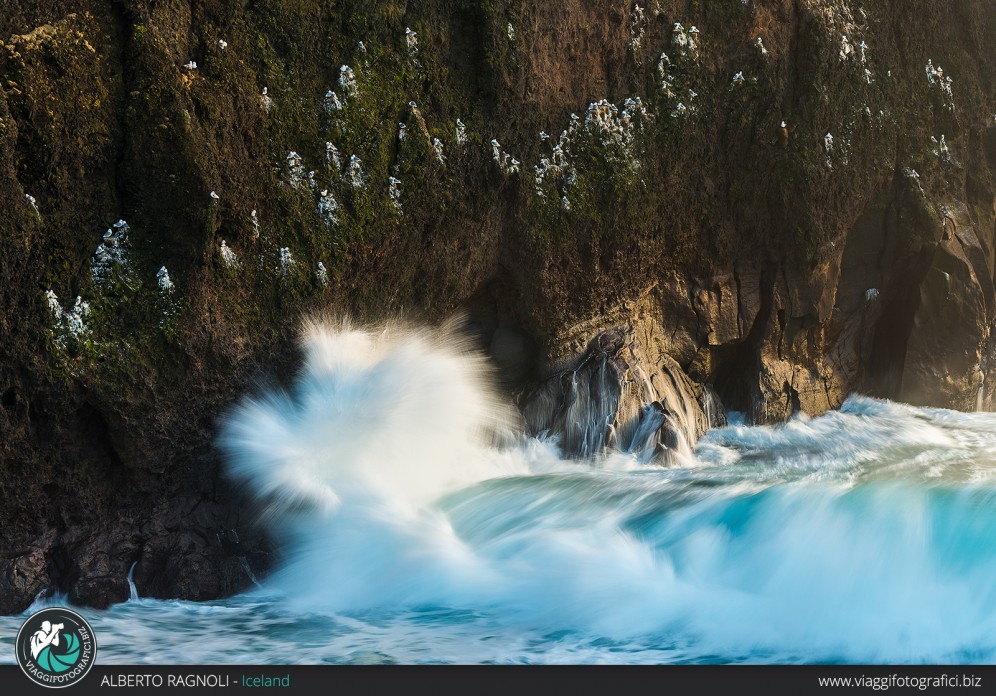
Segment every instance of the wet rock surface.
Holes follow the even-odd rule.
[[[207,599],[243,590],[280,555],[228,479],[214,441],[219,415],[262,379],[285,380],[296,361],[294,341],[300,316],[317,311],[376,320],[397,312],[431,323],[462,312],[534,432],[546,431],[571,453],[594,454],[603,446],[663,456],[716,420],[720,404],[763,423],[836,407],[852,392],[960,409],[993,408],[996,125],[993,121],[996,11],[984,0],[704,3],[664,0],[636,19],[632,2],[300,2],[9,0],[0,14],[0,478],[0,612],[21,612],[41,592],[62,592],[81,605],[104,606],[127,598],[129,569],[140,595]],[[117,220],[127,220],[129,241],[119,249],[104,238]],[[417,57],[404,48],[406,26],[418,33]]]
[[[653,459],[665,464],[680,464],[679,456],[688,456],[696,439],[709,428],[724,423],[722,407],[712,390],[693,382],[670,356],[663,352],[653,337],[659,327],[630,326],[606,329],[595,336],[580,356],[553,367],[550,373],[523,394],[520,404],[529,431],[534,435],[553,440],[570,457],[591,457],[613,450]]]

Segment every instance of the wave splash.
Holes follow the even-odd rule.
[[[332,325],[310,322],[302,330],[304,365],[291,391],[271,390],[243,402],[227,420],[220,442],[230,456],[232,475],[249,483],[254,493],[267,500],[272,512],[287,512],[299,507],[330,513],[345,501],[388,498],[417,507],[438,496],[441,491],[489,478],[497,472],[485,454],[496,433],[511,426],[510,411],[489,387],[487,361],[471,351],[454,330],[415,329],[396,324],[369,329],[354,328],[347,321]]]
[[[695,466],[662,469],[620,452],[581,462],[563,458],[555,443],[514,435],[515,418],[489,387],[486,364],[451,332],[390,325],[373,329],[313,323],[304,332],[305,366],[290,391],[271,390],[245,401],[227,418],[221,441],[231,461],[230,472],[258,495],[285,549],[286,563],[267,581],[294,610],[384,617],[442,608],[544,633],[567,632],[590,639],[672,647],[688,659],[767,661],[945,662],[992,661],[996,655],[996,487],[996,416],[924,409],[853,396],[836,412],[775,427],[734,426],[712,430],[697,444]]]

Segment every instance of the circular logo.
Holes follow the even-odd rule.
[[[60,688],[72,685],[84,678],[95,662],[97,646],[92,628],[82,616],[65,608],[46,608],[30,616],[21,627],[15,641],[16,659],[22,670],[32,681],[45,687]]]

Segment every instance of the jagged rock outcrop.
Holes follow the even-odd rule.
[[[550,405],[529,418],[536,429],[558,431],[573,451],[586,441],[563,414],[584,401],[573,380],[607,379],[613,408],[596,408],[619,437],[642,417],[662,447],[671,441],[655,420],[685,408],[700,430],[703,387],[757,423],[836,407],[851,391],[953,408],[992,408],[996,161],[996,12],[986,0],[875,2],[871,0],[759,0],[706,3],[664,0],[640,8],[628,0],[589,2],[296,0],[7,0],[0,16],[0,468],[0,611],[22,611],[42,591],[61,590],[80,603],[102,606],[124,598],[131,566],[140,595],[205,599],[236,591],[276,556],[241,495],[226,481],[214,440],[218,415],[261,377],[282,377],[295,362],[293,340],[300,316],[317,309],[375,319],[398,312],[429,322],[462,311],[498,364],[509,393]],[[404,39],[407,27],[417,34],[417,52]]]
[[[531,434],[554,439],[566,454],[573,457],[594,457],[605,451],[616,450],[679,465],[682,457],[689,457],[695,440],[709,428],[725,422],[721,404],[709,388],[691,381],[675,360],[662,350],[658,337],[662,335],[659,325],[647,318],[648,323],[638,326],[615,327],[598,333],[579,356],[552,367],[539,383],[524,393],[520,405]]]

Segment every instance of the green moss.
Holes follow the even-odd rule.
[[[666,267],[719,267],[738,258],[811,260],[834,243],[872,191],[908,163],[939,188],[951,173],[929,157],[929,137],[956,128],[921,78],[889,80],[876,52],[886,37],[871,41],[875,82],[867,84],[856,61],[839,61],[839,38],[808,5],[800,8],[793,27],[776,23],[769,30],[797,33],[771,37],[772,55],[763,59],[751,44],[762,9],[737,2],[694,3],[679,17],[652,15],[642,64],[627,57],[599,94],[573,94],[574,103],[547,108],[543,99],[523,98],[523,78],[533,70],[533,29],[549,21],[546,8],[520,0],[462,0],[456,3],[261,1],[243,7],[210,0],[192,7],[163,4],[123,37],[129,74],[123,110],[107,78],[94,89],[78,89],[86,73],[106,74],[73,31],[94,34],[86,16],[69,21],[31,51],[3,49],[10,99],[25,127],[19,143],[26,186],[41,185],[49,175],[39,153],[52,146],[92,154],[114,139],[115,120],[127,128],[107,177],[121,182],[119,199],[102,206],[98,221],[71,231],[58,219],[41,221],[54,241],[44,250],[47,282],[64,297],[86,292],[86,264],[103,224],[123,214],[135,227],[134,263],[143,287],[93,301],[95,346],[125,345],[150,366],[173,351],[211,310],[245,333],[284,326],[297,311],[324,302],[379,308],[393,302],[444,313],[499,274],[548,297],[535,302],[570,303],[610,277],[645,286]],[[640,96],[653,115],[624,156],[582,129],[571,148],[572,181],[550,177],[536,196],[533,167],[549,148],[534,141],[537,124],[557,136],[569,113],[602,95],[620,105],[625,96]],[[171,269],[181,301],[163,330],[163,306],[146,314],[134,307],[161,300],[151,279],[161,264]],[[671,20],[702,28],[699,58],[676,51],[670,41]],[[367,183],[359,188],[325,160],[325,142],[336,145],[344,167],[353,154],[361,159]],[[285,159],[294,150],[315,174],[315,187],[291,185]],[[504,176],[491,159],[491,137],[522,161],[519,175]],[[827,131],[852,155],[827,165],[821,137]],[[347,99],[338,83],[340,64],[354,69],[360,91]],[[669,52],[672,93],[663,92],[657,70],[658,48]],[[338,222],[328,224],[317,208],[324,189],[339,203]],[[242,267],[231,270],[218,259],[221,238],[237,253]],[[406,26],[418,32],[420,50],[413,60],[403,45]],[[390,175],[401,179],[401,213],[387,195]],[[346,107],[331,114],[322,105],[326,91],[335,90]],[[298,263],[286,275],[279,269],[279,249],[288,247]],[[671,117],[679,100],[689,106],[690,89],[697,93],[695,114]],[[469,142],[458,147],[453,136],[457,117],[467,125]],[[328,291],[314,277],[320,261],[333,279]],[[731,91],[730,78],[742,69],[749,83]],[[431,144],[437,137],[444,145],[445,162],[439,162]],[[257,238],[248,213],[255,209],[262,227]],[[197,72],[179,68],[188,57],[198,60]],[[177,27],[184,27],[183,57],[178,55]],[[263,109],[262,88],[266,86],[273,108]],[[215,207],[207,197],[212,188],[223,197]],[[54,179],[72,180],[68,168],[55,172]],[[404,123],[409,137],[400,143],[397,124]],[[791,124],[785,137],[777,125],[784,117]],[[53,58],[68,74],[46,67]],[[869,29],[879,20],[870,4]],[[82,138],[70,127],[80,119]]]
[[[103,283],[91,285],[83,294],[90,308],[83,316],[84,332],[74,334],[65,320],[57,323],[50,314],[48,320],[50,327],[48,348],[61,372],[93,385],[102,392],[122,394],[139,374],[156,374],[164,378],[174,377],[168,366],[175,361],[168,358],[178,352],[177,331],[184,312],[184,300],[179,296],[162,292],[155,283],[143,283],[129,264],[115,266]],[[66,311],[72,311],[72,302],[64,302]]]

